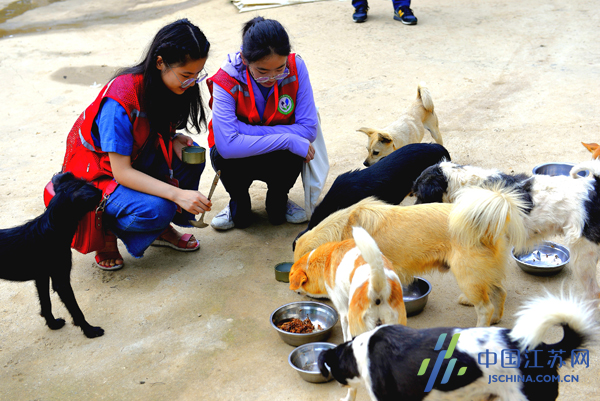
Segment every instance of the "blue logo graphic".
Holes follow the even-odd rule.
[[[431,391],[439,372],[444,359],[449,359],[451,358],[460,335],[460,332],[453,335],[449,345],[448,350],[441,350],[447,335],[447,333],[441,333],[434,348],[434,351],[440,351],[424,391],[426,393]],[[452,358],[449,362],[440,384],[445,384],[448,382],[457,360],[456,358]],[[424,376],[431,358],[427,358],[422,361],[421,366],[417,374],[419,376]],[[462,376],[466,371],[467,367],[461,367],[456,376]]]

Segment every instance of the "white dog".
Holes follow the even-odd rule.
[[[439,328],[415,329],[399,325],[385,325],[360,335],[352,340],[320,354],[318,364],[321,373],[326,376],[330,374],[343,385],[355,388],[362,382],[368,390],[372,401],[397,400],[446,400],[467,401],[500,400],[504,401],[555,400],[559,392],[558,368],[572,357],[572,351],[586,345],[598,332],[594,316],[595,307],[593,302],[587,302],[566,297],[560,298],[550,295],[527,302],[512,330],[498,327],[476,328]],[[546,331],[553,325],[563,325],[564,338],[556,344],[547,344],[543,342]],[[505,351],[510,351],[510,358],[506,357]]]
[[[523,220],[527,235],[526,244],[512,244],[519,248],[528,248],[551,236],[563,235],[571,253],[571,265],[589,297],[596,298],[600,296],[600,289],[596,277],[596,266],[600,258],[600,160],[593,160],[577,164],[571,171],[571,176],[559,176],[535,175],[530,177],[524,174],[510,175],[503,173],[496,169],[486,169],[444,161],[424,170],[413,186],[413,193],[417,198],[416,203],[445,202],[453,203],[460,188],[468,186],[480,186],[485,187],[499,182],[520,192],[523,200],[530,205]],[[577,174],[583,171],[589,171],[587,178]]]

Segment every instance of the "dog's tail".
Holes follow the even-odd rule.
[[[563,325],[564,336],[559,344],[555,344],[551,347],[567,351],[566,357],[570,356],[572,350],[577,348],[593,339],[598,330],[596,319],[597,300],[587,300],[579,299],[571,295],[556,296],[547,292],[545,296],[537,297],[526,302],[517,314],[518,318],[514,327],[510,333],[510,337],[519,344],[521,350],[533,349],[542,343],[547,330],[554,325]]]
[[[527,237],[524,222],[524,211],[527,207],[527,203],[516,190],[498,183],[487,188],[472,187],[463,188],[458,191],[454,207],[449,217],[449,227],[451,235],[455,238],[464,246],[473,247],[482,242],[492,244],[496,244],[502,235],[507,235],[510,244],[514,246],[516,251],[525,251]]]
[[[376,294],[380,294],[385,287],[386,281],[386,276],[384,268],[383,256],[377,244],[367,231],[361,227],[353,227],[352,232],[356,245],[360,251],[363,258],[371,267],[371,273],[369,283],[369,292],[373,292]]]
[[[586,177],[589,174],[597,178],[600,178],[600,159],[593,159],[595,160],[586,161],[578,164],[573,167],[570,172],[570,176],[573,178],[580,178],[583,177],[579,175],[580,172],[584,172]]]
[[[417,97],[419,100],[420,98],[424,108],[430,113],[434,111],[434,106],[432,98],[426,83],[423,81],[421,81],[418,86],[418,92]]]

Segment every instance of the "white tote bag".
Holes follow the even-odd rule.
[[[321,121],[319,113],[317,109],[318,122],[316,139],[312,144],[315,150],[315,154],[314,159],[307,163],[304,163],[302,171],[302,178],[305,195],[305,209],[307,217],[309,221],[316,206],[317,202],[325,184],[329,170],[329,164],[327,151],[321,127]]]

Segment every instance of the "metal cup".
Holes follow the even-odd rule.
[[[200,146],[187,146],[182,148],[182,162],[189,164],[200,164],[205,162],[205,157],[206,149]]]

